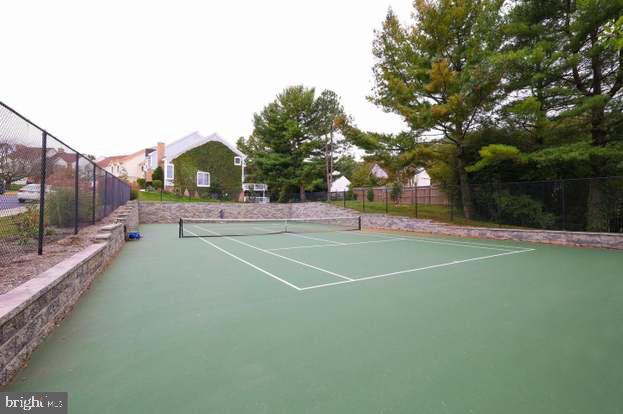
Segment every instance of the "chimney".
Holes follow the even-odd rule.
[[[159,142],[157,144],[157,158],[158,166],[164,168],[164,164],[163,160],[165,156],[165,143]]]

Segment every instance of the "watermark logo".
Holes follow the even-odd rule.
[[[39,414],[68,414],[68,392],[0,392],[0,414],[32,413]]]

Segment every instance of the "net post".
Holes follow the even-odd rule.
[[[40,190],[39,211],[38,247],[38,255],[43,255],[44,228],[45,202],[46,176],[47,146],[47,132],[43,130],[42,135],[41,164]]]
[[[362,219],[360,215],[358,218],[358,230],[361,231],[362,229]]]
[[[385,187],[385,213],[387,216],[388,212],[388,190],[386,185]]]
[[[183,236],[183,220],[181,217],[179,221],[178,234],[178,238],[182,238]]]
[[[343,190],[343,205],[345,209],[346,207],[346,190]]]

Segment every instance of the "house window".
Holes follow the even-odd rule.
[[[234,159],[234,165],[237,166],[243,165],[242,164],[242,160],[240,156],[235,156]]]
[[[166,178],[172,180],[174,179],[174,165],[172,164],[167,164],[167,170],[166,168],[167,175],[166,173]]]
[[[164,176],[165,182],[165,186],[173,186],[174,184],[174,165],[165,161],[165,169],[164,173],[165,177]]]
[[[148,163],[147,168],[152,170],[156,168],[157,166],[157,151],[152,151],[148,156]]]
[[[197,187],[210,187],[210,174],[209,172],[197,171],[196,179],[196,183]]]

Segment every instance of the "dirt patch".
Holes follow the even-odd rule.
[[[114,222],[110,217],[97,224],[82,228],[76,236],[72,234],[53,241],[46,241],[44,248],[44,254],[40,257],[36,251],[36,247],[32,250],[10,258],[6,262],[6,256],[0,264],[0,294],[3,294],[36,276],[59,263],[65,259],[77,253],[93,243],[98,229],[102,226]]]

